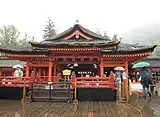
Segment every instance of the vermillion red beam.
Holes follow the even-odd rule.
[[[76,58],[100,58],[97,56],[76,56]],[[75,56],[53,56],[55,57],[51,57],[54,58],[75,58]]]
[[[100,62],[96,61],[75,61],[79,64],[98,64]],[[72,61],[58,61],[58,64],[74,64],[76,62]]]

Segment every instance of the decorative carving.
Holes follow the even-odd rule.
[[[77,32],[75,38],[78,39],[79,38],[79,34]]]
[[[72,33],[63,39],[66,40],[67,40],[73,37],[74,35],[77,40],[80,36],[88,40],[92,40],[92,38],[84,34],[77,30],[76,31]]]

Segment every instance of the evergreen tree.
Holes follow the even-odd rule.
[[[44,30],[44,33],[43,38],[46,39],[50,39],[57,34],[56,33],[54,22],[49,18],[48,19],[46,26],[45,25],[43,32]]]

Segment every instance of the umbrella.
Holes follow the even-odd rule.
[[[125,69],[123,67],[119,66],[117,67],[115,67],[114,70],[120,71],[124,71]]]
[[[139,62],[135,64],[134,64],[132,68],[137,68],[148,67],[150,64],[147,62]]]
[[[17,64],[12,67],[14,68],[25,68],[22,66],[23,65]]]

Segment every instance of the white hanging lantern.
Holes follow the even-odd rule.
[[[74,63],[74,66],[77,67],[78,65],[78,63]]]

